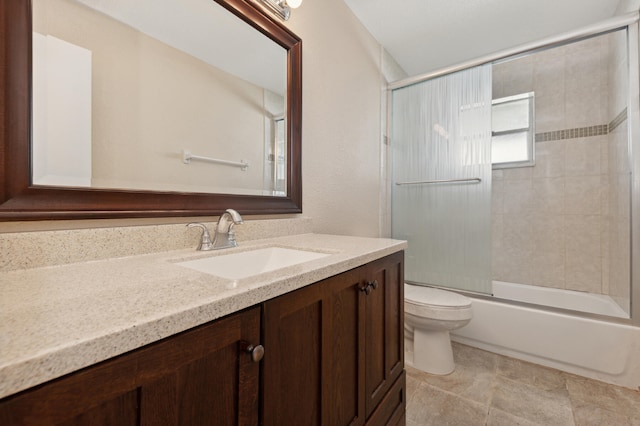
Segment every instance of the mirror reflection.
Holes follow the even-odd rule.
[[[35,185],[186,192],[286,196],[286,113],[287,51],[211,0],[165,1],[160,9],[153,1],[33,0],[33,93],[32,178]]]

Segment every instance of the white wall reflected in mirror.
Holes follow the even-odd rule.
[[[32,146],[33,158],[32,165],[33,183],[38,185],[91,187],[91,51],[51,36],[33,33],[33,94],[32,106],[34,116]]]
[[[42,58],[34,57],[33,180],[35,184],[62,186],[89,186],[96,188],[284,196],[273,180],[264,178],[273,168],[268,148],[275,145],[274,118],[286,116],[287,51],[211,0],[170,1],[161,8],[153,7],[153,2],[102,2],[91,0],[33,0],[33,18],[34,38],[54,38],[89,54],[88,70],[78,65],[64,64],[67,68],[41,93]],[[78,161],[61,163],[74,166],[65,170],[55,170],[56,179],[44,179],[36,164],[50,164],[56,155],[67,158],[70,151]],[[196,161],[186,164],[182,160],[182,150],[188,150],[195,155],[250,163],[247,169]],[[73,85],[89,79],[89,89],[69,90]],[[84,163],[84,180],[75,179],[77,172],[73,167]],[[49,132],[52,121],[59,124],[58,136]],[[65,140],[62,145],[52,144],[55,139]],[[40,55],[41,49],[34,47],[34,55]],[[61,108],[65,104],[74,105],[71,109]]]

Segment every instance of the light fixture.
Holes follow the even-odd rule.
[[[295,9],[301,6],[302,0],[286,0],[286,4],[292,9]]]
[[[267,8],[278,16],[283,20],[288,20],[290,16],[292,8],[296,8],[300,6],[303,0],[261,0],[262,3],[267,6]]]

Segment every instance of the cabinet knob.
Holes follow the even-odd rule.
[[[250,354],[252,361],[257,363],[263,359],[265,350],[263,346],[261,345],[248,345],[245,350],[246,353]]]
[[[378,288],[378,284],[377,280],[373,280],[375,281],[370,281],[364,286],[359,289],[364,292],[365,292],[366,295],[370,295],[372,291]]]

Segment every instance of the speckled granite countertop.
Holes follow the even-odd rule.
[[[64,265],[12,271],[0,273],[0,398],[9,395],[210,321],[251,306],[406,248],[406,242],[396,240],[311,234],[241,242],[238,248],[212,252],[197,252],[191,249]],[[331,253],[326,257],[235,281],[221,278],[175,265],[179,261],[209,256],[215,256],[270,246],[293,248]]]

